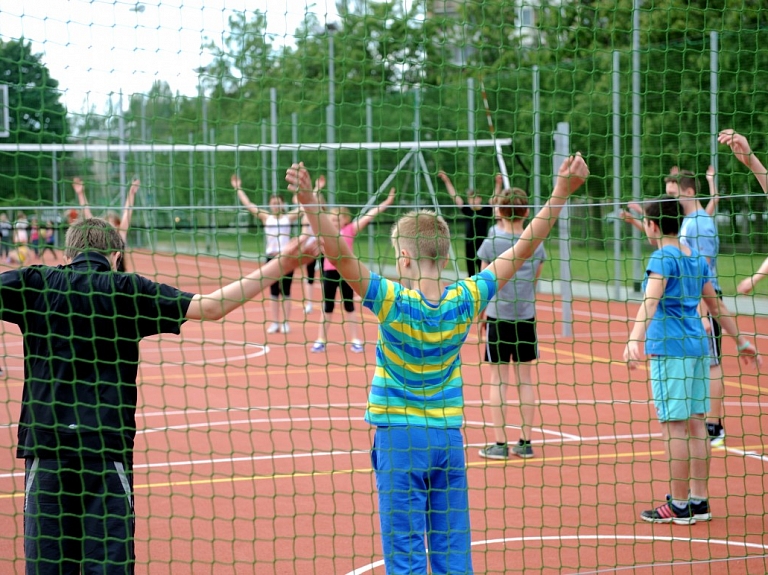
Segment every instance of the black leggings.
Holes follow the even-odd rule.
[[[481,261],[477,254],[478,251],[483,242],[484,238],[474,238],[472,239],[467,239],[465,243],[465,254],[468,276],[470,277],[481,272]]]
[[[276,299],[281,295],[284,297],[290,297],[293,274],[293,271],[273,283],[270,287],[270,291],[271,297]],[[271,261],[274,257],[267,257],[267,262]]]
[[[324,304],[324,310],[327,315],[334,311],[336,294],[337,290],[341,288],[341,297],[345,312],[354,312],[354,292],[347,282],[341,279],[340,273],[336,270],[323,270],[322,280]]]
[[[311,285],[314,283],[317,263],[317,259],[313,259],[310,263],[307,264],[306,269],[306,273],[307,283]]]

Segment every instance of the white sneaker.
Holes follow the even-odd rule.
[[[312,303],[307,303],[305,307],[305,314],[308,314],[312,313],[313,309],[313,307]]]
[[[266,331],[267,334],[272,334],[276,333],[280,330],[280,326],[277,322],[272,322],[269,326]]]
[[[324,341],[318,340],[313,345],[311,349],[312,353],[320,353],[325,351],[326,349],[326,345]]]
[[[290,333],[290,325],[287,323],[289,322],[285,322],[281,324],[280,329],[281,333],[287,334]]]
[[[362,353],[364,352],[364,348],[362,342],[359,340],[354,340],[351,345],[351,351],[354,353]]]

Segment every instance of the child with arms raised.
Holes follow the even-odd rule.
[[[658,247],[649,260],[644,285],[644,300],[638,312],[624,355],[631,369],[636,368],[641,357],[640,344],[645,339],[645,354],[650,357],[650,374],[654,404],[666,441],[670,461],[671,495],[667,503],[641,514],[643,520],[656,523],[690,524],[711,519],[707,488],[709,444],[705,417],[710,408],[709,363],[708,338],[698,309],[702,297],[711,314],[718,319],[727,333],[737,339],[738,351],[745,362],[755,361],[756,351],[749,341],[739,336],[736,323],[716,293],[710,268],[706,258],[683,244],[678,236],[683,222],[683,209],[679,201],[664,199],[645,205],[644,230],[652,244]]]
[[[515,246],[493,261],[482,273],[446,286],[440,275],[448,260],[450,232],[444,220],[432,211],[411,212],[399,219],[393,228],[392,242],[397,254],[397,268],[403,283],[393,282],[372,272],[359,261],[346,243],[337,241],[339,232],[331,215],[320,212],[312,192],[312,182],[303,164],[293,164],[286,176],[290,189],[296,191],[313,228],[322,240],[324,252],[347,282],[379,320],[377,359],[365,420],[377,427],[371,456],[377,484],[385,566],[388,574],[427,573],[426,532],[432,574],[472,574],[467,477],[461,428],[463,421],[463,385],[459,353],[473,322],[500,288],[506,284],[551,230],[567,198],[583,183],[589,172],[580,154],[563,162],[553,196],[527,228]]]

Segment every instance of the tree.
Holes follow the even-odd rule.
[[[0,78],[9,88],[9,137],[3,141],[9,143],[65,143],[69,131],[66,118],[67,110],[61,102],[58,81],[53,78],[42,60],[42,55],[33,53],[31,43],[22,38],[18,40],[0,41]],[[0,197],[17,203],[25,199],[33,201],[46,200],[51,197],[52,153],[18,153],[6,152],[0,154]]]

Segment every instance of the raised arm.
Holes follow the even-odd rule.
[[[319,237],[323,253],[334,265],[341,276],[357,294],[364,297],[367,292],[370,279],[370,271],[356,256],[346,242],[340,239],[340,233],[332,217],[321,209],[320,202],[313,191],[313,187],[311,178],[303,163],[294,164],[287,170],[286,177],[289,190],[296,192],[297,199],[302,205],[305,213],[315,234]]]
[[[704,287],[703,292],[703,300],[709,309],[711,314],[722,326],[724,331],[735,339],[737,345],[737,349],[743,363],[748,364],[754,362],[761,366],[762,360],[757,354],[755,347],[744,337],[740,335],[738,327],[734,317],[716,292],[712,284],[708,282]]]
[[[244,304],[284,276],[317,256],[317,241],[313,238],[302,237],[293,239],[279,255],[248,275],[224,287],[204,295],[199,294],[195,295],[190,304],[185,317],[190,320],[218,320]]]
[[[118,230],[124,242],[126,241],[131,222],[133,209],[135,201],[135,197],[140,187],[140,181],[138,178],[134,178],[129,189],[120,222],[120,225]]]
[[[367,227],[377,216],[385,211],[388,207],[392,205],[396,196],[396,188],[391,188],[387,197],[382,203],[377,206],[370,209],[364,214],[360,216],[353,222],[354,228],[354,234],[358,233]]]
[[[438,176],[444,183],[447,192],[458,208],[463,208],[465,204],[464,200],[458,195],[452,182],[448,176],[443,170],[438,172]]]
[[[496,197],[500,195],[503,190],[503,175],[501,174],[496,174],[495,178],[494,187],[494,197]]]
[[[629,224],[637,229],[641,232],[644,232],[643,225],[632,213],[628,211],[622,210],[619,214],[620,219]]]
[[[580,187],[589,175],[589,170],[580,153],[566,159],[561,166],[558,175],[557,182],[550,198],[539,212],[528,225],[514,246],[503,253],[489,266],[496,278],[499,291],[511,279],[518,270],[534,253],[536,248],[548,236],[570,195]]]
[[[708,185],[710,197],[710,200],[705,210],[710,216],[714,216],[717,210],[717,206],[720,200],[718,191],[715,180],[715,171],[714,167],[710,165],[706,172],[706,177]]]
[[[93,218],[93,215],[88,204],[87,200],[85,196],[84,185],[82,179],[76,176],[73,180],[72,185],[78,200],[78,202],[81,207],[84,219],[88,219]]]
[[[744,136],[731,129],[727,129],[720,132],[718,136],[719,143],[729,146],[737,159],[751,170],[764,192],[768,194],[768,173],[763,165],[753,153],[747,140]]]
[[[251,202],[249,198],[242,188],[242,183],[240,177],[236,175],[231,175],[231,184],[236,193],[241,204],[248,209],[250,213],[259,219],[263,223],[265,222],[270,212],[261,209]]]

